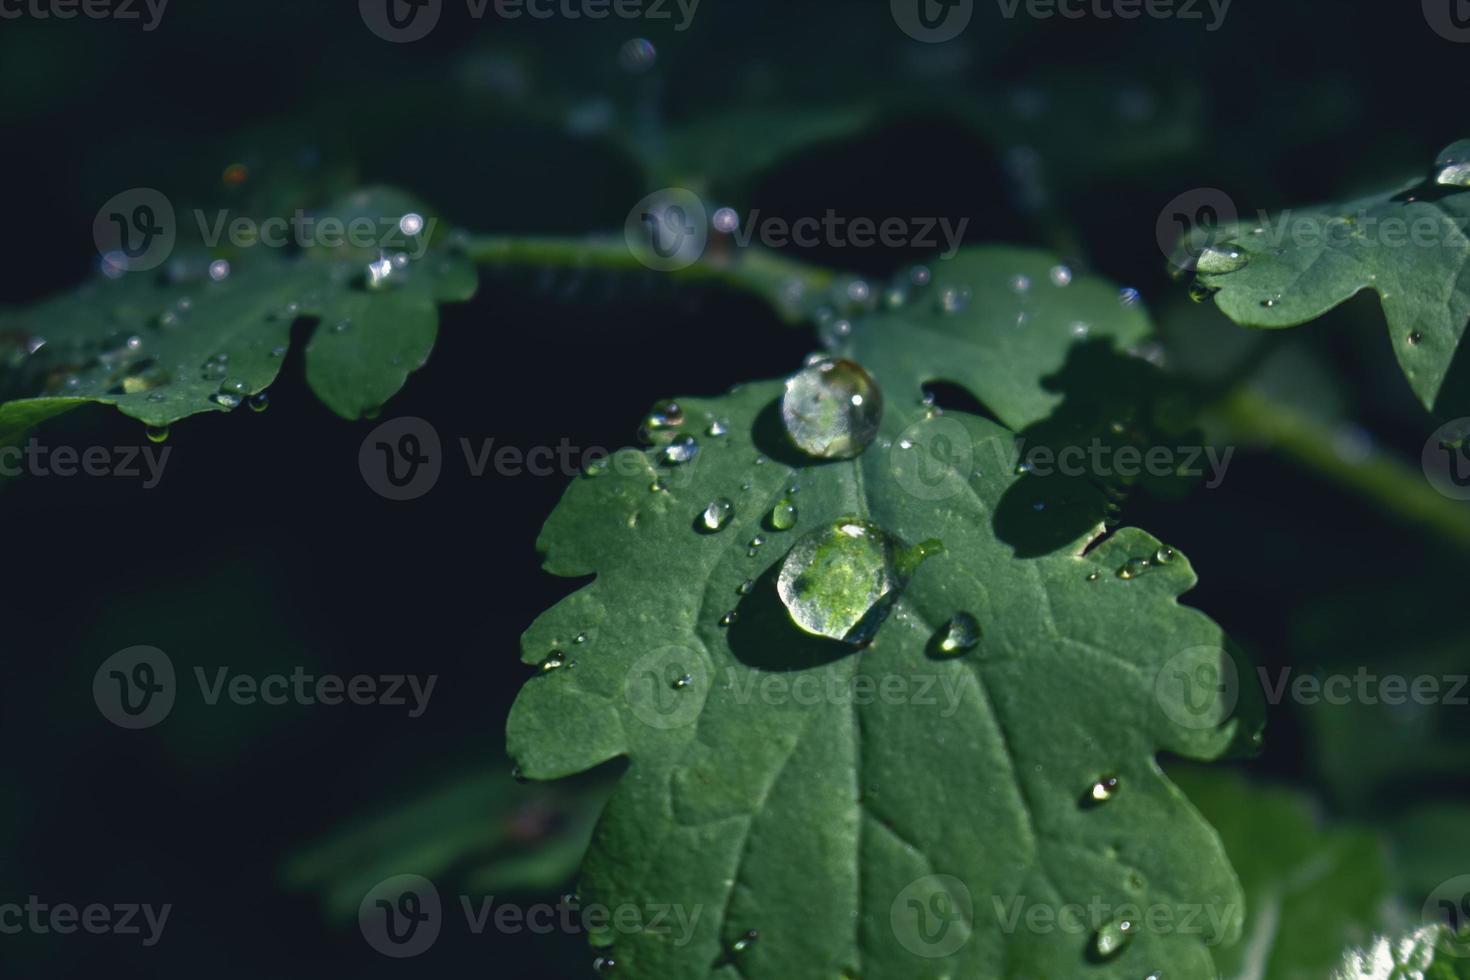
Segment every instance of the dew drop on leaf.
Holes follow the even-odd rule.
[[[686,434],[675,438],[672,442],[661,451],[661,458],[664,463],[672,465],[678,465],[692,461],[701,449],[694,437]]]
[[[1119,781],[1116,775],[1108,774],[1103,776],[1096,780],[1090,788],[1087,795],[1087,801],[1092,804],[1100,804],[1111,800],[1118,790]]]
[[[645,420],[644,425],[648,430],[655,431],[678,427],[683,424],[685,416],[682,408],[676,401],[663,401],[654,405]]]
[[[147,438],[154,443],[163,443],[168,439],[170,432],[169,426],[148,426],[146,429]]]
[[[1210,245],[1202,249],[1196,263],[1196,268],[1199,273],[1207,275],[1222,275],[1237,272],[1249,263],[1249,256],[1239,247],[1231,245]]]
[[[733,515],[735,505],[727,498],[722,497],[710,502],[702,513],[700,520],[701,527],[705,530],[711,532],[717,532],[723,529],[728,523]]]
[[[743,936],[732,944],[732,951],[736,953],[743,952],[755,943],[759,938],[758,930],[750,929]]]
[[[228,279],[231,273],[231,264],[226,260],[221,259],[213,261],[209,266],[208,271],[209,278],[213,281],[220,282]]]
[[[966,612],[958,612],[939,631],[937,648],[940,653],[950,656],[956,656],[974,648],[980,640],[980,627],[974,616]]]
[[[788,498],[783,498],[774,505],[769,516],[769,524],[774,530],[781,531],[789,530],[797,524],[798,518],[798,509],[794,501]]]
[[[877,435],[882,415],[882,395],[876,383],[861,365],[846,359],[824,359],[804,368],[787,381],[781,407],[783,423],[793,444],[808,455],[821,459],[852,459],[861,454]]]
[[[937,542],[908,549],[878,526],[852,516],[815,529],[799,539],[784,558],[777,580],[778,594],[795,624],[807,633],[860,645],[870,640],[889,613],[894,600],[918,564],[936,550]]]
[[[1134,557],[1128,559],[1123,566],[1118,569],[1117,576],[1122,579],[1128,580],[1136,578],[1148,570],[1150,566],[1149,559]]]
[[[1136,928],[1130,919],[1120,919],[1102,926],[1094,937],[1093,948],[1098,957],[1105,960],[1116,956],[1124,949],[1131,939]]]
[[[550,653],[542,662],[540,666],[541,672],[548,672],[562,668],[565,664],[565,657],[562,651],[556,650]]]
[[[265,392],[261,392],[251,396],[248,401],[249,406],[254,412],[259,413],[266,411],[270,403],[269,395]]]
[[[1470,140],[1461,140],[1453,144],[1440,153],[1434,164],[1433,177],[1435,183],[1442,186],[1470,187]]]

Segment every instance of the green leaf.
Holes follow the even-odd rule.
[[[1155,555],[1160,543],[1137,529],[1122,529],[1082,554],[1101,524],[1052,555],[1020,561],[995,532],[999,500],[1013,486],[1014,436],[983,419],[889,399],[879,440],[855,461],[820,464],[796,458],[778,424],[779,383],[758,382],[711,401],[681,399],[683,429],[703,446],[692,462],[669,468],[655,451],[620,450],[598,474],[579,477],[549,520],[539,542],[548,572],[597,578],[541,616],[523,636],[524,661],[542,668],[520,693],[508,723],[508,750],[530,779],[556,779],[625,756],[630,765],[606,809],[583,869],[582,900],[643,911],[673,905],[697,920],[693,936],[647,930],[599,934],[627,977],[863,977],[1117,977],[1213,975],[1208,946],[1237,935],[1242,896],[1215,834],[1155,764],[1160,750],[1205,760],[1224,752],[1239,728],[1215,686],[1184,687],[1221,662],[1222,633],[1206,616],[1177,603],[1196,578],[1182,555],[1130,579],[1117,574],[1131,558]],[[910,544],[938,538],[945,552],[927,559],[865,650],[798,631],[776,593],[778,563],[802,534],[854,514]],[[1215,925],[1195,934],[1139,928],[1114,957],[1097,963],[1095,930],[1110,925],[1086,909],[1122,914],[1150,905],[1215,909]],[[944,657],[935,632],[959,611],[975,616],[980,644],[960,657]],[[799,518],[794,530],[774,531],[767,516],[794,484]],[[735,514],[720,532],[699,532],[707,505],[729,498]],[[939,480],[923,468],[941,439],[957,454]],[[1087,806],[1095,782],[1116,775],[1114,799]],[[726,422],[728,435],[705,435],[709,418]]]
[[[1048,253],[1007,247],[986,246],[963,249],[951,259],[931,264],[932,286],[918,291],[905,305],[878,313],[854,323],[850,339],[841,345],[842,352],[867,365],[882,365],[889,397],[918,397],[921,384],[944,381],[964,386],[1007,426],[1016,430],[1047,418],[1064,400],[1061,392],[1047,389],[1042,380],[1061,370],[1071,349],[1087,342],[1105,342],[1121,352],[1150,338],[1154,327],[1141,304],[1126,301],[1118,288],[1098,277],[1076,275]],[[1103,387],[1110,379],[1096,378],[1093,385]]]
[[[373,236],[414,259],[389,277],[386,288],[370,291],[365,284],[366,267],[383,253],[346,244],[309,246],[294,254],[260,245],[231,252],[229,275],[220,281],[208,275],[209,253],[179,250],[163,274],[133,272],[114,281],[100,280],[0,318],[0,335],[45,340],[37,352],[0,377],[0,390],[25,395],[0,404],[0,434],[13,437],[39,421],[86,402],[109,404],[149,425],[163,426],[196,413],[230,410],[246,397],[265,390],[277,377],[298,318],[319,321],[306,347],[306,374],[314,390],[334,412],[351,419],[377,410],[427,358],[437,334],[437,304],[470,299],[477,285],[474,268],[462,254],[429,243],[436,222],[419,204],[396,192],[378,189],[359,192],[312,218],[367,222]],[[426,217],[426,232],[407,237],[395,228],[400,217],[413,211]]]
[[[1377,938],[1369,947],[1348,951],[1340,967],[1332,975],[1332,980],[1467,980],[1470,976],[1470,947],[1463,938],[1457,939],[1446,927],[1430,924],[1405,935]]]
[[[1459,187],[1448,187],[1420,180],[1371,197],[1284,212],[1263,223],[1239,222],[1223,226],[1210,236],[1222,245],[1240,249],[1249,263],[1236,271],[1224,272],[1233,262],[1212,266],[1208,258],[1200,262],[1199,284],[1215,292],[1215,302],[1224,313],[1240,325],[1264,328],[1288,328],[1318,318],[1363,290],[1375,290],[1381,301],[1395,355],[1415,394],[1426,408],[1435,411],[1470,316],[1470,288],[1466,282],[1470,248],[1470,193]]]
[[[1170,768],[1169,773],[1219,834],[1244,889],[1247,915],[1241,941],[1215,951],[1215,961],[1224,980],[1319,980],[1339,964],[1343,948],[1368,941],[1380,919],[1381,907],[1391,893],[1382,840],[1372,833],[1324,826],[1306,797],[1287,790],[1253,786],[1237,776],[1191,768]]]

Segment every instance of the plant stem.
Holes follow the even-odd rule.
[[[686,267],[666,272],[655,271],[641,261],[621,238],[482,237],[472,237],[467,246],[468,255],[478,264],[488,266],[525,266],[605,270],[670,276],[684,283],[714,283],[754,293],[766,299],[787,322],[799,321],[811,306],[811,297],[824,294],[838,278],[832,271],[793,260],[773,251],[750,247],[733,252],[713,253],[712,249]]]
[[[1430,530],[1458,547],[1470,550],[1470,504],[1440,495],[1418,469],[1373,448],[1362,460],[1344,459],[1334,448],[1335,434],[1331,428],[1254,390],[1243,387],[1225,396],[1213,406],[1236,432],[1260,441],[1303,467],[1346,488],[1404,522]]]

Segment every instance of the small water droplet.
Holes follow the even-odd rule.
[[[1442,186],[1470,187],[1470,140],[1460,140],[1448,147],[1440,153],[1434,164],[1433,177],[1435,183]]]
[[[778,531],[784,531],[789,530],[797,524],[798,518],[798,507],[790,498],[783,498],[774,505],[769,515],[768,522],[770,527]]]
[[[719,625],[723,627],[729,627],[738,620],[738,612],[732,610],[724,615],[719,621]]]
[[[722,207],[715,212],[711,219],[713,227],[721,233],[730,234],[737,230],[740,224],[739,214],[732,208],[728,207]]]
[[[1087,798],[1090,803],[1099,804],[1111,800],[1116,793],[1119,785],[1119,778],[1115,775],[1109,774],[1101,777],[1095,781],[1088,791]]]
[[[1127,560],[1123,566],[1118,569],[1117,576],[1122,579],[1130,580],[1138,577],[1148,570],[1150,566],[1149,560],[1145,558],[1132,557]]]
[[[368,263],[364,275],[364,285],[370,290],[381,290],[390,285],[395,269],[393,261],[385,255],[380,255],[379,259]]]
[[[231,274],[231,264],[226,260],[221,259],[211,262],[208,268],[208,275],[211,280],[217,282],[221,282],[227,280]]]
[[[924,286],[929,284],[932,278],[932,274],[928,266],[918,265],[912,268],[909,273],[909,278],[911,283],[917,286]]]
[[[944,287],[939,293],[938,302],[940,311],[947,314],[958,314],[969,308],[972,296],[972,291],[968,286]]]
[[[747,579],[736,588],[739,595],[747,595],[751,594],[754,588],[754,581],[751,579]]]
[[[655,45],[647,38],[634,38],[625,42],[619,50],[618,61],[621,67],[630,74],[643,74],[653,69],[657,61],[657,51]]]
[[[663,480],[657,478],[649,484],[649,491],[655,493],[667,491],[667,486]]]
[[[540,663],[540,668],[543,673],[562,668],[566,662],[564,653],[559,650],[554,650]]]
[[[1136,928],[1130,919],[1120,919],[1105,925],[1098,930],[1094,938],[1093,948],[1098,957],[1105,960],[1116,956],[1127,946]]]
[[[688,674],[684,674],[672,682],[671,686],[675,690],[682,690],[690,686],[693,682],[692,676]]]
[[[722,497],[710,502],[701,515],[700,522],[704,530],[712,532],[718,532],[728,525],[734,511],[734,503],[727,498]]]
[[[1210,287],[1196,280],[1189,285],[1189,295],[1191,300],[1196,303],[1203,303],[1209,300],[1219,292],[1219,287]]]
[[[669,400],[656,403],[645,418],[644,425],[647,429],[655,431],[675,428],[683,424],[685,417],[682,407],[676,401]]]
[[[425,225],[424,218],[418,213],[411,212],[401,216],[398,227],[401,233],[410,237],[418,235],[423,229]]]
[[[1177,557],[1177,553],[1173,548],[1161,546],[1155,553],[1154,558],[1154,562],[1158,564],[1167,564],[1173,561]]]
[[[270,403],[269,395],[263,391],[249,397],[248,404],[252,411],[259,413],[266,411]]]
[[[1073,279],[1073,273],[1071,269],[1064,265],[1056,265],[1049,272],[1049,277],[1052,283],[1058,287],[1064,287],[1070,284]]]
[[[574,644],[580,645],[586,643],[589,637],[587,632],[580,632],[573,639]]]
[[[1101,577],[1099,571],[1091,571],[1086,578],[1087,581],[1092,582],[1098,581]]]
[[[170,432],[169,426],[165,425],[159,426],[148,426],[145,431],[148,439],[154,443],[163,443],[169,438]]]
[[[726,435],[729,430],[727,422],[719,419],[715,419],[710,422],[706,432],[709,437],[718,437]]]
[[[851,459],[861,454],[877,435],[883,408],[881,391],[868,373],[856,362],[843,359],[824,359],[801,370],[787,381],[781,408],[784,426],[792,443],[808,455],[822,459]]]
[[[615,972],[617,968],[617,962],[612,956],[601,956],[594,959],[593,968],[596,973],[600,975],[606,975]]]
[[[660,455],[663,462],[670,465],[680,465],[693,460],[700,450],[699,445],[693,436],[685,434],[677,437],[668,445],[663,448]]]
[[[1408,343],[1413,346],[1416,346],[1422,342],[1424,335],[1418,331],[1413,331],[1407,336]]]
[[[743,952],[759,940],[759,934],[757,930],[753,929],[746,931],[743,936],[732,944],[732,952],[739,953]]]
[[[958,612],[939,630],[937,646],[939,652],[949,656],[959,655],[972,649],[979,643],[981,633],[979,625],[975,617],[967,612]]]
[[[1126,307],[1131,307],[1138,304],[1141,300],[1141,293],[1136,289],[1131,287],[1127,287],[1120,290],[1119,297],[1120,304]]]
[[[750,542],[750,546],[752,549],[762,547],[767,539],[762,535],[756,535]]]
[[[1197,272],[1204,275],[1223,275],[1233,273],[1249,265],[1249,256],[1244,250],[1234,245],[1224,245],[1209,245],[1201,250],[1196,263]]]

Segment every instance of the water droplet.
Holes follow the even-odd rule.
[[[1117,576],[1122,579],[1130,580],[1138,577],[1148,570],[1150,566],[1149,559],[1134,557],[1128,559],[1123,566],[1118,569]]]
[[[380,255],[379,259],[371,262],[366,266],[364,284],[369,290],[380,290],[385,288],[390,284],[395,268],[393,261],[385,255]]]
[[[617,968],[617,962],[612,956],[601,956],[594,959],[593,968],[596,973],[600,975],[605,975],[615,972]]]
[[[1017,274],[1010,278],[1010,287],[1012,291],[1018,294],[1026,294],[1031,288],[1032,282],[1028,276],[1021,274]]]
[[[1119,778],[1115,775],[1109,774],[1101,777],[1093,783],[1088,792],[1087,797],[1088,801],[1094,804],[1099,804],[1111,800],[1116,793],[1119,785]]]
[[[784,531],[789,530],[795,526],[798,520],[798,509],[794,501],[788,498],[783,498],[774,505],[769,515],[768,521],[771,528],[778,531]]]
[[[401,233],[410,237],[418,235],[425,227],[424,217],[417,213],[410,212],[401,217],[398,226]]]
[[[1193,281],[1189,287],[1189,295],[1191,300],[1196,303],[1204,303],[1210,299],[1219,292],[1219,287],[1210,287],[1198,281]]]
[[[718,437],[726,435],[729,430],[727,422],[717,419],[710,421],[706,434],[710,437]]]
[[[1167,564],[1173,561],[1177,557],[1177,553],[1173,548],[1165,547],[1160,547],[1155,553],[1154,558],[1154,562],[1158,564]]]
[[[752,929],[746,932],[743,936],[732,944],[732,951],[736,953],[743,952],[760,939],[758,930]]]
[[[929,284],[932,278],[932,274],[930,270],[927,266],[919,265],[913,267],[909,273],[909,278],[911,283],[917,286],[924,286]]]
[[[1273,308],[1279,305],[1279,299],[1275,298],[1268,298],[1261,301],[1260,305],[1264,308]]]
[[[1120,304],[1126,307],[1131,307],[1138,304],[1141,300],[1141,293],[1136,289],[1131,287],[1127,287],[1120,290],[1119,297]]]
[[[1424,335],[1418,331],[1413,331],[1407,336],[1408,343],[1413,346],[1416,346],[1422,342]]]
[[[852,322],[844,317],[819,325],[818,333],[822,343],[827,349],[836,349],[852,335]],[[816,362],[823,359],[822,355],[816,355]]]
[[[846,359],[824,359],[803,369],[787,381],[781,408],[784,425],[792,443],[810,456],[823,459],[851,459],[861,454],[877,435],[882,413],[882,395],[876,383],[861,365]]]
[[[1080,338],[1086,338],[1090,332],[1090,326],[1086,323],[1081,321],[1077,321],[1071,324],[1071,332],[1073,336]]]
[[[690,686],[693,682],[692,676],[688,674],[684,674],[672,682],[671,686],[675,690],[681,690]]]
[[[647,38],[633,38],[624,43],[619,50],[618,61],[621,67],[631,74],[643,74],[649,71],[656,65],[657,53],[655,45]]]
[[[678,465],[692,461],[701,449],[693,436],[685,434],[677,437],[661,451],[661,458],[664,463],[671,465]]]
[[[1064,265],[1059,265],[1052,268],[1049,272],[1049,277],[1052,283],[1058,287],[1064,287],[1070,284],[1073,279],[1073,273],[1071,269]]]
[[[287,347],[282,344],[272,348],[269,355],[274,358],[279,358],[284,356],[287,351]]]
[[[969,308],[973,291],[967,286],[958,287],[946,287],[940,291],[938,301],[939,309],[946,314],[958,314]]]
[[[979,642],[981,633],[979,625],[974,616],[966,612],[958,612],[939,630],[937,648],[940,653],[951,656],[958,655],[974,648]]]
[[[564,653],[559,650],[554,650],[540,663],[540,668],[542,672],[549,672],[563,667],[566,662]]]
[[[753,549],[763,546],[766,540],[764,536],[757,534],[750,542],[750,547]]]
[[[252,411],[259,413],[266,411],[270,403],[269,395],[265,392],[260,392],[249,397],[248,404]]]
[[[712,217],[712,226],[721,233],[730,234],[738,229],[740,222],[738,213],[732,208],[722,207],[717,210]]]
[[[747,595],[751,594],[754,588],[754,581],[751,579],[746,579],[737,589],[738,594],[743,595]]]
[[[733,501],[722,497],[710,502],[702,513],[700,521],[703,528],[711,532],[717,532],[721,530],[729,523],[734,511]]]
[[[866,281],[859,279],[848,283],[846,289],[847,299],[856,304],[865,304],[871,299],[871,287]]]
[[[667,491],[667,485],[660,479],[656,479],[649,484],[649,491],[655,493]]]
[[[854,517],[839,520],[819,528],[799,539],[784,558],[778,577],[778,592],[794,623],[808,633],[861,645],[870,640],[887,616],[895,599],[918,564],[937,548],[936,541],[909,550],[879,527]]]
[[[210,279],[216,282],[220,282],[228,279],[231,274],[231,264],[226,260],[221,259],[211,262],[208,268],[208,274]]]
[[[586,643],[589,637],[586,632],[580,632],[573,639],[574,644],[580,645]]]
[[[646,428],[654,431],[675,428],[683,424],[685,417],[682,407],[676,402],[670,400],[657,403],[650,410],[644,422]]]
[[[154,443],[163,443],[169,438],[170,432],[169,426],[165,425],[159,426],[148,426],[146,429],[147,438]]]
[[[1204,275],[1221,275],[1233,273],[1242,269],[1249,263],[1249,256],[1244,250],[1236,246],[1228,245],[1209,245],[1202,249],[1196,263],[1197,272]]]
[[[1120,953],[1127,946],[1136,928],[1130,919],[1120,919],[1100,927],[1094,938],[1094,951],[1100,959],[1110,959]]]
[[[723,616],[719,621],[719,625],[723,627],[729,627],[738,620],[738,612],[732,610]]]
[[[1440,153],[1434,164],[1433,178],[1435,183],[1443,186],[1470,187],[1470,140],[1461,140],[1453,144]]]
[[[1093,571],[1087,576],[1086,580],[1090,582],[1094,582],[1099,580],[1101,576],[1098,571]]]

